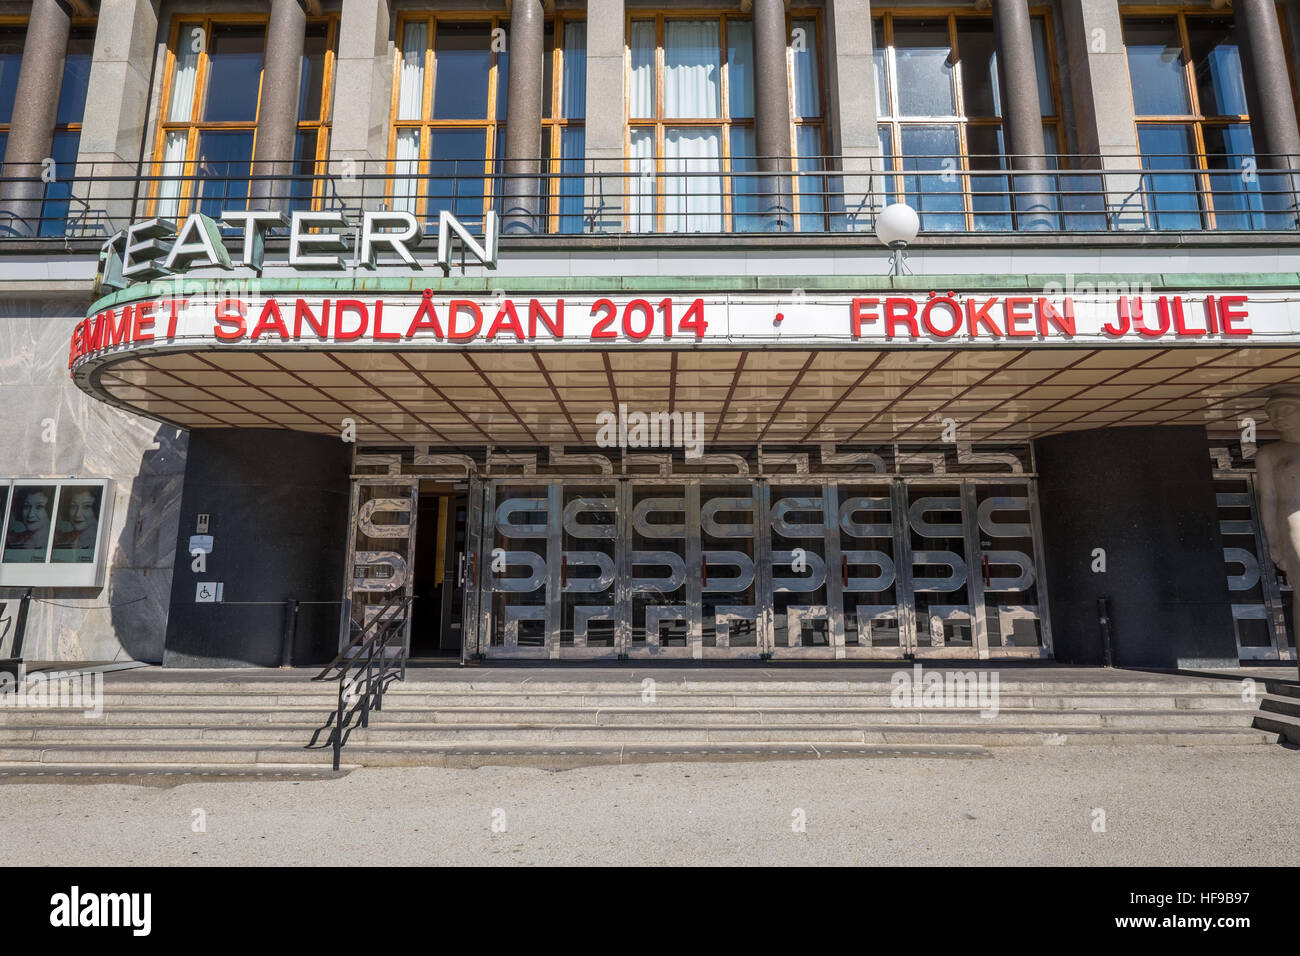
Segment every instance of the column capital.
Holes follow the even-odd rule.
[[[754,0],[741,0],[741,4],[740,8],[742,13],[750,13],[752,12]],[[788,13],[790,9],[790,0],[783,0],[783,4],[786,11]]]
[[[543,11],[547,15],[554,15],[555,11],[555,0],[542,0]],[[505,0],[507,17],[513,13],[513,4],[514,0]]]

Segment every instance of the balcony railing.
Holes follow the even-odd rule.
[[[329,169],[280,175],[250,175],[247,162],[239,169],[201,167],[170,175],[140,174],[129,164],[79,164],[75,175],[54,178],[16,175],[13,167],[0,176],[0,238],[39,240],[105,239],[134,221],[156,216],[174,220],[196,210],[217,218],[221,212],[248,208],[336,210],[352,216],[373,209],[411,212],[433,235],[441,209],[449,211],[471,229],[480,227],[488,210],[496,210],[506,235],[826,234],[873,231],[876,213],[890,202],[906,201],[919,211],[922,233],[981,234],[1030,230],[1081,234],[1134,231],[1294,232],[1300,229],[1300,161],[1281,168],[1215,168],[1186,156],[1145,157],[1041,156],[1042,170],[1009,169],[1007,156],[953,158],[933,155],[885,158],[798,157],[792,172],[772,172],[762,158],[733,159],[729,170],[717,159],[662,157],[604,161],[558,161],[538,175],[489,172],[484,161],[365,162],[330,164]]]

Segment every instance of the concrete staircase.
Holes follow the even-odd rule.
[[[1276,734],[1287,743],[1300,746],[1300,687],[1291,682],[1267,681],[1268,692],[1260,700],[1260,709],[1254,723],[1254,727]]]
[[[556,769],[592,764],[676,760],[718,760],[888,756],[981,757],[1007,746],[1258,745],[1275,743],[1291,726],[1300,727],[1300,693],[1278,697],[1298,709],[1290,714],[1259,715],[1259,703],[1243,701],[1238,679],[1067,668],[1001,669],[997,716],[981,716],[978,707],[892,707],[889,668],[688,670],[520,668],[412,669],[406,682],[394,684],[367,729],[351,728],[343,754],[345,769],[360,766],[459,766],[528,764]],[[0,780],[39,777],[123,779],[202,777],[329,776],[336,685],[309,682],[304,672],[184,672],[147,669],[107,675],[102,717],[87,719],[79,709],[0,709]]]

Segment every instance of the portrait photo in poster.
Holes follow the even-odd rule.
[[[53,545],[50,556],[51,563],[90,563],[94,562],[102,505],[103,487],[96,485],[62,485],[60,489]]]
[[[54,484],[20,484],[14,486],[8,526],[6,530],[3,563],[44,563],[53,525],[52,520],[56,488]]]

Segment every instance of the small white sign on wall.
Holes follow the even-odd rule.
[[[196,586],[196,603],[218,603],[222,601],[223,584],[219,582],[199,582]]]
[[[213,550],[213,536],[209,535],[192,535],[189,539],[189,544],[188,553],[192,555],[197,551],[207,554],[211,554]]]

